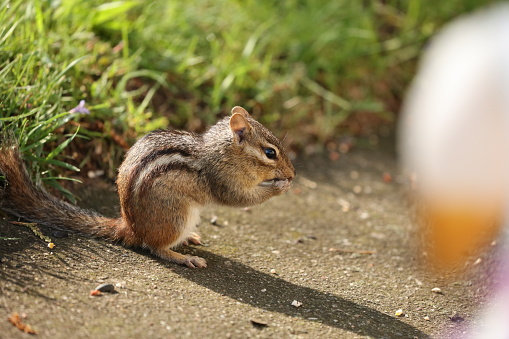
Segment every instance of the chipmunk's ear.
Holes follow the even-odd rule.
[[[236,113],[242,114],[243,116],[248,117],[250,116],[248,112],[242,107],[238,106],[234,106],[236,107],[233,107],[231,113],[232,115]]]
[[[247,133],[249,133],[250,128],[251,128],[246,118],[245,114],[249,116],[247,112],[242,108],[237,106],[232,109],[232,115],[230,118],[230,127],[233,134],[236,142],[240,144],[244,141]],[[242,110],[244,112],[238,112],[238,109]]]

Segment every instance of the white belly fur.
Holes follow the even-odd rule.
[[[172,248],[179,245],[190,237],[193,232],[196,232],[196,226],[200,221],[200,217],[201,207],[191,206],[189,209],[187,219],[180,236],[168,247]]]

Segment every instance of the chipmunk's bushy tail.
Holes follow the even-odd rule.
[[[67,229],[94,236],[107,238],[114,241],[120,240],[128,245],[133,234],[121,218],[116,219],[108,218],[90,210],[80,208],[57,198],[32,183],[22,159],[17,142],[12,136],[3,132],[0,136],[0,174],[6,178],[0,182],[0,209],[29,221],[63,229]]]

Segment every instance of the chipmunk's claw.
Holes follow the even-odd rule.
[[[203,243],[201,241],[201,237],[198,233],[194,232],[192,232],[189,237],[189,238],[184,241],[183,244],[187,246],[187,245],[191,244],[198,245],[203,245]]]
[[[206,260],[200,257],[194,256],[186,256],[186,258],[182,263],[191,268],[203,268],[207,267],[207,265]]]

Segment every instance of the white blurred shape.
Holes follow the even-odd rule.
[[[463,196],[479,195],[484,198],[506,193],[509,186],[509,122],[508,99],[509,71],[509,55],[505,50],[509,45],[509,6],[500,6],[495,9],[457,20],[450,25],[434,40],[424,57],[419,72],[409,93],[404,108],[400,148],[405,168],[416,172],[424,194],[436,194],[437,190],[444,194],[451,194]]]
[[[505,217],[507,226],[509,187],[509,4],[502,4],[456,20],[445,28],[432,42],[422,60],[419,71],[410,90],[404,107],[400,131],[399,150],[402,157],[403,169],[417,176],[417,193],[426,200],[439,204],[454,204],[460,201],[465,206],[480,207],[500,203],[506,206]],[[509,277],[502,278],[505,283],[498,286],[488,306],[478,318],[479,326],[471,330],[470,338],[509,339]],[[509,261],[509,253],[504,253],[504,267]]]

